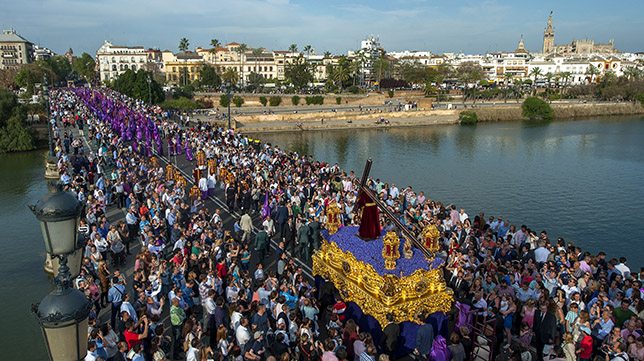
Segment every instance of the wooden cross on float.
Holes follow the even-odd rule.
[[[368,178],[372,164],[372,159],[367,159],[359,187],[359,191],[366,195],[390,221],[392,221],[405,237],[413,243],[415,247],[422,251],[427,258],[432,259],[434,256],[425,246],[423,242],[402,223],[397,216],[392,213],[389,209],[367,185]],[[365,220],[364,219],[361,219],[361,223]]]

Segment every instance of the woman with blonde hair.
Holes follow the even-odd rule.
[[[101,296],[100,294],[101,307],[106,307],[108,300],[108,293],[110,286],[110,272],[104,260],[100,260],[98,264],[97,272],[100,285]]]
[[[226,360],[234,345],[230,343],[227,339],[227,332],[226,328],[223,324],[219,324],[216,334],[217,347]]]
[[[573,336],[570,332],[566,332],[563,337],[563,344],[562,346],[566,361],[575,361],[577,360],[575,344],[573,340]]]

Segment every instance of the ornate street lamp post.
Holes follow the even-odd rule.
[[[48,80],[46,71],[43,75],[43,80],[42,93],[43,97],[44,105],[46,109],[48,117],[47,116],[48,128],[48,140],[49,156],[53,157],[55,156],[51,130],[52,126],[50,117],[51,117],[49,106],[49,101]]]
[[[51,292],[38,304],[31,306],[42,329],[49,356],[52,361],[77,361],[83,359],[87,353],[88,318],[91,307],[91,303],[82,292],[72,287],[72,276],[67,263],[68,255],[72,254],[79,250],[82,246],[77,237],[77,231],[82,205],[72,193],[59,190],[46,195],[34,205],[30,207],[40,224],[46,251],[54,257],[59,258],[60,266],[58,270],[58,274],[55,278],[56,289]],[[77,275],[79,270],[72,270]]]
[[[44,106],[47,112],[48,143],[48,151],[45,163],[45,179],[58,179],[59,176],[57,166],[57,160],[54,151],[55,145],[52,136],[52,128],[55,123],[52,123],[51,114],[49,106],[49,97],[48,80],[46,72],[43,76],[42,91],[42,95]]]
[[[232,84],[228,81],[222,85],[222,91],[226,93],[228,100],[227,114],[228,122],[228,129],[231,129],[231,112],[232,90]]]
[[[151,100],[151,84],[152,80],[150,75],[149,72],[147,76],[148,90],[149,95],[148,100],[148,104],[150,105],[152,104]]]

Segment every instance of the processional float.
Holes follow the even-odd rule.
[[[336,204],[331,204],[327,210],[327,220],[321,247],[313,256],[313,273],[328,282],[332,282],[344,300],[356,303],[364,313],[371,315],[383,326],[387,324],[386,315],[390,312],[394,317],[396,322],[416,321],[416,315],[422,312],[426,314],[449,311],[453,302],[453,291],[447,287],[443,275],[443,260],[434,256],[440,249],[439,243],[440,233],[434,224],[427,225],[419,237],[410,230],[399,219],[377,196],[366,184],[371,168],[372,162],[370,158],[366,163],[359,187],[359,193],[354,212],[361,213],[360,226],[340,226],[339,211]],[[380,228],[379,211],[394,225],[396,229],[383,233]],[[401,244],[399,234],[404,238],[405,242]]]

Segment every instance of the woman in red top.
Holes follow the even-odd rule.
[[[587,361],[591,360],[592,356],[593,348],[593,340],[590,335],[591,331],[588,327],[581,327],[580,329],[582,332],[582,338],[579,343],[579,347],[576,352],[578,354],[581,361]]]

